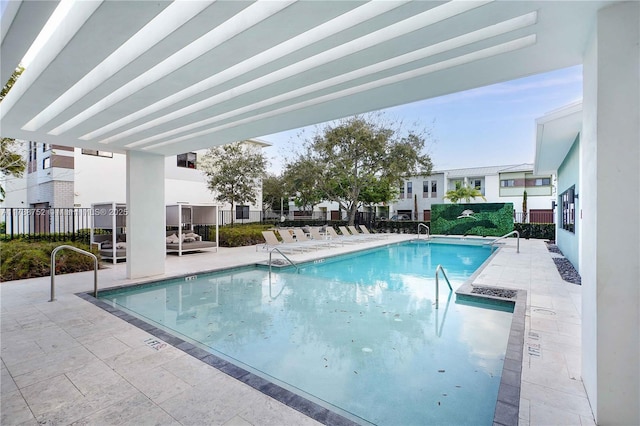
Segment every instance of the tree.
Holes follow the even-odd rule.
[[[469,204],[470,200],[479,197],[486,201],[486,198],[482,195],[481,191],[476,188],[471,188],[466,184],[462,185],[459,181],[456,184],[456,189],[448,191],[443,198],[445,199],[449,199],[453,204],[457,204],[459,201],[464,200]]]
[[[521,218],[522,223],[526,223],[527,221],[528,208],[527,207],[527,192],[525,189],[523,193],[522,210],[522,220]]]
[[[281,211],[281,204],[282,200],[288,198],[284,188],[284,181],[282,177],[271,174],[267,174],[265,178],[262,181],[262,195],[263,211]]]
[[[338,121],[327,126],[314,136],[308,146],[308,155],[322,171],[318,179],[321,191],[325,198],[338,203],[342,209],[347,211],[349,224],[353,224],[359,207],[364,203],[375,203],[391,201],[400,182],[408,175],[430,174],[432,165],[428,155],[422,153],[429,133],[415,129],[405,130],[401,122],[391,122],[378,115],[360,115]]]
[[[7,176],[12,176],[18,178],[22,176],[26,167],[26,163],[20,154],[15,151],[17,143],[13,138],[2,138],[0,141],[0,176],[3,178]],[[0,103],[4,98],[11,89],[18,78],[25,69],[21,67],[18,67],[4,86],[0,92]],[[5,189],[0,183],[0,201],[4,201],[5,196],[6,194]]]
[[[26,167],[25,161],[21,155],[13,150],[18,143],[13,139],[7,138],[2,138],[0,141],[0,174],[2,177],[11,176],[18,178],[22,176]],[[5,189],[0,183],[0,201],[4,201],[5,196],[6,194]]]
[[[233,212],[236,204],[256,203],[260,181],[265,175],[267,161],[260,149],[249,142],[236,142],[231,144],[210,148],[200,162],[200,167],[208,178],[208,187],[212,192],[217,194],[215,200],[222,202],[227,202],[231,205],[232,215],[231,223],[233,224]]]
[[[7,94],[11,90],[13,86],[24,70],[23,66],[18,66],[14,71],[9,79],[3,87],[1,91],[0,92],[0,102],[2,102]]]
[[[311,156],[307,153],[299,156],[294,160],[285,165],[285,170],[283,174],[284,189],[287,194],[294,198],[295,205],[304,211],[313,211],[314,206],[321,202],[324,196],[321,183],[323,169],[321,165],[313,160]]]

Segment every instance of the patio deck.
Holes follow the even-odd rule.
[[[92,290],[93,272],[86,272],[56,277],[57,302],[49,303],[50,279],[42,278],[0,283],[1,329],[1,425],[69,424],[136,424],[189,425],[212,424],[226,425],[317,424],[314,420],[209,366],[170,345],[156,351],[144,341],[154,337],[78,297],[73,293]],[[519,255],[515,251],[515,240],[508,240],[506,246],[476,278],[473,283],[526,290],[528,294],[520,408],[520,425],[595,425],[580,375],[581,287],[562,281],[543,240],[522,240]],[[256,251],[253,246],[178,257],[167,256],[165,277],[262,261],[268,257],[265,251]],[[298,261],[415,238],[411,235],[391,235],[389,239],[289,256]],[[136,282],[125,278],[125,264],[118,264],[99,271],[99,289]]]

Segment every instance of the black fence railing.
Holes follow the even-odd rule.
[[[59,241],[68,240],[88,243],[90,238],[91,217],[92,209],[88,208],[0,208],[0,237],[4,239],[16,239],[16,238],[51,241]]]

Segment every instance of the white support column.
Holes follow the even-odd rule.
[[[128,210],[127,225],[127,277],[131,279],[163,274],[166,254],[165,229],[166,230],[164,190],[164,181],[165,161],[163,156],[133,151],[127,151],[127,187],[126,198]]]
[[[581,142],[581,175],[580,210],[577,214],[582,215],[580,262],[583,288],[582,329],[582,370],[583,379],[598,424],[640,424],[640,147],[640,3],[634,1],[612,5],[599,11],[595,32],[585,52],[584,71],[583,131]]]

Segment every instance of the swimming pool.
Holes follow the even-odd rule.
[[[490,248],[427,243],[423,241],[392,245],[351,255],[319,260],[302,266],[298,274],[293,268],[283,268],[270,277],[265,268],[251,267],[208,275],[101,293],[101,297],[115,305],[245,368],[354,420],[379,424],[491,424],[498,391],[511,320],[510,307],[477,303],[458,303],[444,284],[440,289],[440,309],[434,309],[434,269],[441,263],[455,288],[464,282],[489,256]]]

